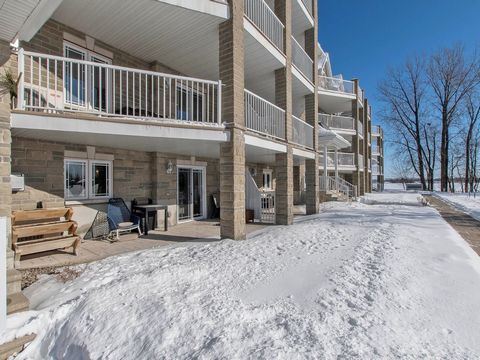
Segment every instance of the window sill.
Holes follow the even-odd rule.
[[[95,199],[75,200],[66,200],[65,203],[66,206],[85,205],[99,204],[108,203],[109,198],[103,198],[99,199]]]

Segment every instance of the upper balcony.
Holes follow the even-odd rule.
[[[49,113],[80,113],[106,117],[124,118],[162,122],[173,122],[179,124],[221,126],[221,82],[174,75],[111,65],[97,60],[90,61],[35,53],[20,49],[18,56],[19,88],[17,109],[22,110]]]
[[[327,113],[338,113],[347,112],[352,110],[352,103],[357,97],[357,91],[355,87],[355,83],[353,81],[345,80],[340,77],[333,77],[319,76],[319,87],[318,91],[320,96],[319,99],[319,105],[321,109]]]
[[[77,0],[55,1],[60,4],[51,17],[54,20],[105,44],[149,63],[155,61],[174,69],[180,73],[199,78],[212,79],[219,79],[219,25],[229,18],[230,9],[226,1],[199,0],[193,1],[171,0],[139,0],[127,2],[123,0],[109,0],[95,1],[87,4]]]
[[[310,93],[314,93],[313,79],[314,67],[314,62],[297,40],[292,35],[292,60],[294,68],[292,72],[296,77]]]
[[[377,125],[373,125],[375,126],[372,126],[372,136],[375,137],[383,137],[383,131],[381,127]]]
[[[297,117],[293,116],[292,118],[293,142],[298,145],[305,148],[310,149],[314,149],[314,127]]]
[[[284,110],[250,91],[245,88],[244,96],[245,125],[247,129],[267,138],[278,140],[285,140],[285,110]]]
[[[134,150],[169,152],[193,156],[215,157],[219,155],[219,146],[210,146],[228,141],[228,135],[222,123],[221,112],[222,87],[220,82],[117,66],[103,63],[28,52],[20,49],[18,56],[18,70],[19,74],[17,106],[12,115],[12,131],[14,135],[53,141],[112,147],[121,147]]]
[[[353,117],[337,115],[323,114],[318,114],[319,123],[341,134],[356,135],[355,119]]]

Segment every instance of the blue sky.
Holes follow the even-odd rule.
[[[408,56],[416,54],[428,54],[441,47],[450,46],[458,42],[464,43],[468,50],[480,45],[480,0],[405,0],[401,1],[387,0],[319,0],[319,40],[324,50],[330,53],[334,74],[342,73],[345,78],[359,78],[361,86],[365,90],[373,109],[373,122],[378,123],[375,118],[375,109],[377,105],[377,84],[383,78],[387,67],[403,63]],[[386,144],[386,178],[390,173],[390,153]]]

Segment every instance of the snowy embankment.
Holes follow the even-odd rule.
[[[476,194],[476,196],[463,193],[454,193],[434,192],[433,195],[438,197],[448,203],[456,209],[466,213],[478,220],[480,220],[480,194]]]
[[[113,257],[89,265],[77,279],[60,286],[53,277],[42,278],[30,291],[36,310],[8,317],[8,331],[2,340],[32,332],[39,334],[18,359],[142,359],[161,358],[298,359],[313,358],[336,359],[407,358],[480,358],[478,334],[480,327],[480,260],[463,240],[432,208],[418,206],[417,194],[390,194],[382,196],[381,205],[331,203],[324,206],[322,214],[298,219],[295,225],[288,227],[272,227],[243,242],[225,241],[160,248]]]

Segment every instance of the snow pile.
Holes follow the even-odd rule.
[[[400,205],[419,206],[423,206],[423,196],[416,192],[400,192],[392,190],[378,193],[374,193],[366,194],[359,199],[363,203],[372,205],[376,204],[378,205],[382,204],[387,205]]]
[[[291,227],[272,227],[243,242],[225,241],[160,248],[114,257],[89,265],[78,278],[60,286],[53,277],[42,278],[30,291],[37,310],[10,316],[4,340],[31,332],[39,334],[33,342],[18,359],[63,359],[225,358],[234,359],[257,358],[293,359],[317,358],[332,359],[411,358],[479,358],[478,330],[480,326],[480,263],[478,258],[460,237],[441,218],[436,211],[428,207],[398,205],[334,204],[325,205],[322,214],[298,219]],[[411,198],[407,204],[415,203]]]
[[[466,213],[478,220],[480,220],[480,194],[475,195],[477,196],[461,193],[450,193],[436,192],[432,194],[438,197],[445,201],[457,209]]]

